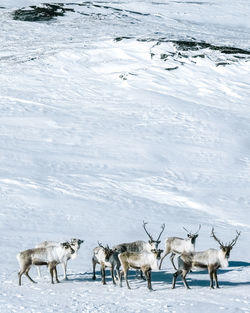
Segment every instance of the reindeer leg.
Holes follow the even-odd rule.
[[[212,267],[210,266],[209,265],[208,269],[210,280],[210,288],[214,289],[213,274],[214,271]]]
[[[30,268],[29,266],[25,271],[25,275],[28,277],[31,282],[36,283],[38,282],[36,282],[29,276],[29,272]]]
[[[37,282],[32,279],[29,275],[28,273],[25,273],[27,277],[28,277],[30,281],[36,284]]]
[[[117,265],[116,270],[116,271],[118,278],[120,287],[122,287],[122,277],[121,272],[119,267]]]
[[[208,270],[210,278],[210,288],[214,289],[214,284],[213,277],[214,269],[210,266],[209,265]]]
[[[105,284],[106,286],[106,281],[105,276],[106,272],[105,274],[105,265],[101,265],[102,282],[104,286]]]
[[[161,259],[160,262],[159,266],[159,270],[161,270],[162,263],[164,258],[165,258],[167,254],[165,253]]]
[[[111,269],[111,273],[113,284],[116,285],[114,273],[114,266],[112,265]]]
[[[49,262],[48,266],[51,277],[51,283],[54,284],[53,278],[54,268],[52,264],[50,263]]]
[[[58,280],[58,279],[56,265],[54,268],[54,275],[56,279],[56,282],[59,283],[61,282]]]
[[[121,270],[120,273],[120,287],[122,287],[122,277],[124,274],[124,270]]]
[[[161,269],[162,263],[164,258],[170,253],[169,249],[166,249],[163,256],[162,257],[159,265],[159,269]]]
[[[189,285],[188,285],[186,280],[186,276],[188,272],[187,270],[183,270],[182,273],[182,279],[184,284],[187,289],[190,289]]]
[[[127,277],[127,273],[125,274],[124,272],[124,279],[126,283],[128,289],[132,289],[131,288],[128,282]]]
[[[25,272],[25,270],[20,270],[18,274],[19,282],[19,286],[21,286],[21,278],[22,276]]]
[[[145,275],[147,279],[148,284],[148,288],[151,292],[153,289],[152,290],[151,277],[151,269],[149,269],[145,271]]]
[[[217,274],[217,270],[214,270],[214,274],[213,272],[214,276],[215,284],[216,288],[220,288],[218,283]]]
[[[176,288],[175,287],[176,282],[177,278],[182,272],[182,270],[180,270],[176,271],[173,275],[172,285],[172,289]]]
[[[128,269],[124,271],[124,276],[128,289],[131,289],[129,285],[127,277],[128,271]]]
[[[95,267],[96,269],[96,263],[93,257],[92,259],[93,273],[92,279],[95,280],[96,280]]]
[[[174,263],[174,258],[176,254],[174,253],[172,253],[170,257],[170,260],[175,270],[177,271],[177,269]]]
[[[141,279],[143,279],[145,281],[148,279],[143,276],[143,272],[144,271],[140,270],[140,275]]]
[[[67,273],[67,261],[64,261],[62,264],[62,266],[64,274],[64,278],[62,279],[67,280],[68,280]]]
[[[31,267],[32,266],[28,266],[28,267],[25,268],[27,269],[24,269],[21,275],[24,273],[25,273],[25,274],[29,279],[31,282],[36,283],[29,275],[29,271]]]

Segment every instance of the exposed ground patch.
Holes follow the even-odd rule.
[[[64,4],[51,4],[45,3],[39,6],[31,6],[27,8],[22,8],[15,11],[14,11],[13,15],[13,19],[16,20],[27,21],[31,22],[44,21],[48,21],[56,17],[64,15],[66,11],[74,11],[74,9],[65,7]]]
[[[62,16],[68,11],[74,12],[82,15],[87,16],[93,17],[98,19],[102,19],[108,16],[114,16],[117,18],[128,18],[135,19],[139,16],[149,16],[150,14],[137,11],[122,9],[102,4],[92,3],[94,2],[87,2],[77,3],[71,2],[73,3],[62,4],[64,3],[52,3],[54,4],[43,3],[37,6],[32,6],[15,10],[12,17],[16,20],[35,22],[48,21],[57,17]]]
[[[171,70],[178,69],[179,65],[183,65],[187,63],[197,63],[198,59],[204,59],[206,58],[213,62],[218,66],[226,66],[236,62],[243,61],[250,61],[250,51],[245,49],[221,45],[216,45],[208,43],[204,41],[196,41],[195,39],[189,40],[173,40],[166,38],[146,38],[124,37],[117,37],[113,40],[116,42],[119,42],[123,40],[136,40],[139,42],[152,42],[152,46],[150,52],[151,59],[158,59],[166,63],[166,70]]]

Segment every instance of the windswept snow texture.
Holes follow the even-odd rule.
[[[64,312],[122,312],[126,313],[167,312],[204,313],[208,312],[249,313],[250,309],[250,103],[250,6],[247,0],[152,1],[142,0],[87,1],[69,1],[1,0],[0,7],[1,34],[0,39],[0,240],[1,249],[0,258],[0,313],[20,312],[31,313]],[[145,282],[135,278],[132,270],[129,278],[132,289],[113,287],[109,277],[107,286],[101,285],[99,268],[97,281],[92,281],[91,254],[98,241],[111,245],[140,239],[147,240],[147,236],[142,227],[143,220],[148,222],[148,230],[154,237],[158,236],[162,223],[166,224],[160,247],[164,248],[164,239],[169,236],[186,236],[183,226],[194,231],[202,225],[195,249],[217,248],[218,244],[210,236],[212,226],[222,242],[229,242],[236,236],[236,229],[242,233],[231,253],[229,268],[219,271],[220,290],[210,290],[208,273],[201,271],[190,273],[187,278],[192,289],[187,291],[179,279],[176,290],[170,289],[173,271],[168,256],[163,263],[163,269],[152,273],[153,292],[148,292]],[[39,283],[33,284],[23,276],[23,286],[18,287],[16,254],[45,240],[63,241],[71,238],[80,238],[85,240],[76,259],[68,261],[69,280],[51,286],[47,268],[43,268],[43,277],[38,279],[35,268],[29,274]],[[58,265],[60,281],[63,273]]]

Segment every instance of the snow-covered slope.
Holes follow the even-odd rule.
[[[0,244],[1,248],[0,263],[1,312],[209,312],[250,312],[250,254],[249,249],[250,223],[250,144],[249,140],[250,128],[250,53],[249,8],[246,1],[121,1],[99,2],[68,1],[52,2],[60,16],[42,22],[43,15],[38,15],[37,8],[52,8],[36,0],[2,0],[0,4],[1,35],[0,40]],[[142,220],[147,221],[150,232],[157,237],[162,223],[167,224],[162,238],[174,235],[185,237],[184,227],[195,230],[202,225],[196,248],[200,250],[218,246],[209,234],[213,225],[220,240],[228,242],[234,237],[236,229],[243,233],[232,251],[230,267],[219,272],[220,290],[209,290],[209,275],[205,272],[189,273],[191,290],[186,291],[180,281],[175,291],[171,289],[172,269],[169,260],[164,261],[163,270],[153,273],[152,285],[156,292],[149,293],[144,281],[134,280],[131,272],[131,291],[113,287],[109,279],[107,286],[102,286],[100,280],[92,281],[91,253],[98,241],[109,245],[139,239],[148,239],[142,227]],[[46,268],[42,279],[37,278],[35,269],[30,273],[39,283],[34,285],[23,277],[23,287],[17,286],[17,252],[32,247],[44,240],[65,240],[77,237],[85,240],[76,259],[69,262],[69,281],[51,286]],[[32,22],[21,20],[25,13],[28,19],[38,19]]]

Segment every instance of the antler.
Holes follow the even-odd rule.
[[[143,227],[148,236],[149,236],[150,240],[154,241],[152,236],[150,235],[146,229],[146,224],[148,224],[148,223],[143,221]]]
[[[192,232],[188,231],[184,226],[183,229],[189,234]]]
[[[220,246],[225,246],[216,236],[214,233],[214,228],[213,226],[211,233],[211,237],[212,237],[218,242]]]
[[[232,247],[231,248],[235,245],[237,241],[239,236],[240,236],[241,232],[239,232],[236,230],[237,235],[236,235],[235,239],[232,240],[232,241],[228,246]]]
[[[105,248],[104,247],[98,240],[98,244],[101,248]]]
[[[199,228],[197,232],[194,234],[198,234],[199,231],[201,227],[201,224],[199,224]]]
[[[155,241],[159,241],[160,238],[165,228],[165,224],[162,224],[161,229],[162,227],[162,230],[159,235],[157,240]]]

